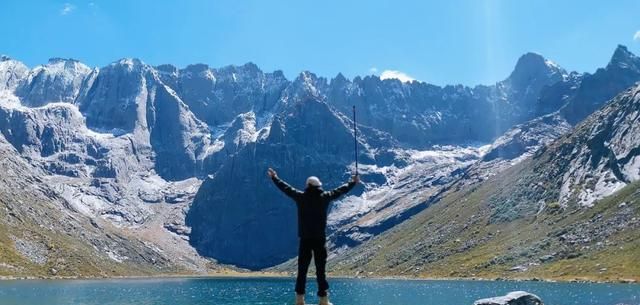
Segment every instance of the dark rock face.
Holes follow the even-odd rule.
[[[264,73],[253,63],[249,63],[242,66],[229,66],[219,69],[213,69],[203,64],[191,65],[179,70],[169,65],[158,67],[161,71],[160,76],[161,80],[174,89],[187,104],[196,116],[211,126],[216,126],[230,122],[238,114],[253,111],[257,114],[270,110],[279,100],[282,91],[289,83],[282,72]]]
[[[281,177],[302,190],[307,176],[316,175],[325,181],[327,188],[335,187],[347,181],[350,175],[346,167],[352,162],[353,150],[353,138],[347,126],[321,101],[308,99],[294,105],[272,124],[269,134],[243,147],[228,159],[214,176],[205,181],[198,192],[187,217],[187,225],[192,226],[191,241],[202,255],[214,257],[219,261],[253,269],[258,269],[283,262],[296,254],[297,237],[296,228],[297,217],[295,203],[280,193],[266,176],[267,167],[273,166]],[[360,147],[363,160],[371,162],[367,157],[365,147]]]
[[[568,102],[561,112],[571,124],[575,125],[599,108],[607,101],[614,97],[620,92],[630,87],[636,82],[640,80],[640,58],[628,51],[626,47],[622,46],[618,46],[613,55],[608,65],[604,68],[599,69],[593,74],[586,74],[583,78],[580,86]]]
[[[516,292],[511,292],[505,296],[500,297],[496,297],[478,300],[473,303],[473,305],[543,305],[542,300],[537,296],[533,294],[527,292],[521,291],[514,291]]]
[[[173,90],[161,82],[156,72],[149,66],[136,59],[132,60],[121,60],[99,71],[85,95],[78,98],[79,109],[86,117],[88,127],[101,131],[106,131],[118,135],[132,133],[135,144],[152,147],[155,157],[155,170],[164,178],[171,180],[178,180],[196,176],[201,172],[199,165],[204,148],[209,142],[210,136],[207,126],[198,120]]]
[[[197,176],[201,173],[200,163],[201,157],[210,140],[210,136],[207,127],[198,120],[194,116],[172,90],[165,86],[156,86],[154,93],[155,99],[147,104],[147,121],[150,131],[150,143],[155,153],[155,168],[157,173],[171,180],[179,180]]]
[[[81,112],[85,114],[88,127],[99,130],[112,131],[120,134],[133,132],[140,115],[139,105],[146,105],[148,79],[144,76],[147,69],[139,60],[122,60],[101,69],[86,96],[79,97],[78,104]]]

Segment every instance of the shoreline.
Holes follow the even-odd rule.
[[[0,281],[49,281],[68,280],[89,281],[94,280],[99,281],[120,280],[187,279],[214,279],[271,278],[276,279],[295,278],[295,275],[287,273],[253,272],[228,272],[223,273],[197,274],[169,274],[147,275],[105,276],[53,276],[49,277],[25,276],[0,276]],[[640,284],[637,280],[633,279],[603,280],[593,280],[585,278],[563,279],[527,278],[505,278],[501,277],[495,278],[471,277],[418,277],[396,276],[357,276],[333,275],[329,274],[329,278],[338,279],[381,280],[422,281],[479,281],[502,282],[536,282],[559,283],[579,283],[602,284]]]

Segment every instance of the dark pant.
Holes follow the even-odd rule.
[[[325,246],[325,238],[301,238],[299,244],[298,267],[298,271],[295,290],[297,294],[305,294],[306,277],[312,256],[312,254],[315,262],[316,274],[318,285],[318,296],[322,297],[327,295],[327,291],[329,287],[326,277],[326,269],[325,271],[327,256],[327,252]]]

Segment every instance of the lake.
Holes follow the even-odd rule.
[[[160,278],[152,279],[72,280],[32,280],[0,281],[0,305],[137,305],[209,305],[276,305],[293,304],[293,279],[285,278]],[[337,305],[471,305],[475,299],[501,295],[516,290],[523,290],[536,294],[542,298],[546,305],[614,305],[619,304],[640,305],[640,284],[601,284],[491,281],[411,280],[361,279],[331,279],[331,301]],[[308,284],[307,303],[316,303],[315,282]]]

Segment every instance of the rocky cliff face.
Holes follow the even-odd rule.
[[[503,167],[505,161],[512,163],[517,162],[567,132],[574,126],[599,108],[616,95],[628,88],[640,80],[640,69],[640,59],[631,53],[623,46],[618,46],[606,68],[598,69],[593,75],[572,73],[552,85],[543,87],[540,91],[538,100],[534,103],[536,118],[521,124],[516,125],[494,141],[491,149],[483,159],[488,162],[475,165],[476,169],[491,166]]]
[[[196,116],[211,126],[218,126],[229,123],[239,114],[253,111],[259,116],[265,112],[270,111],[280,98],[282,90],[290,83],[281,71],[276,71],[272,73],[263,73],[255,64],[249,63],[242,66],[229,66],[218,69],[214,69],[202,64],[191,65],[183,69],[178,69],[170,65],[165,65],[157,67],[160,77],[164,83],[174,89],[177,93],[187,104]]]
[[[23,64],[4,55],[0,55],[0,91],[4,90],[8,90],[10,91],[15,90],[21,80],[26,77],[28,72],[28,68]]]
[[[288,116],[275,118],[269,129],[263,129],[254,133],[257,139],[244,145],[231,156],[211,178],[205,180],[197,195],[187,218],[187,225],[192,227],[191,242],[202,254],[216,258],[221,262],[254,269],[261,268],[285,261],[296,254],[297,228],[295,203],[278,191],[265,174],[268,167],[272,166],[278,170],[279,176],[301,189],[307,176],[318,175],[327,181],[327,188],[336,187],[347,180],[350,175],[349,168],[353,155],[353,137],[346,122],[334,113],[326,103],[313,99],[305,99],[293,104]],[[371,151],[360,143],[361,159],[366,162],[372,162]],[[243,136],[252,136],[238,132],[236,140],[242,141]],[[224,192],[216,190],[230,190]]]
[[[588,74],[584,75],[580,86],[569,99],[566,106],[564,106],[561,112],[571,124],[576,124],[601,107],[604,103],[632,85],[640,79],[640,58],[629,52],[627,48],[623,46],[618,46],[608,64],[605,68],[598,69],[594,74]]]
[[[16,91],[16,95],[20,97],[26,106],[40,106],[55,102],[62,102],[73,103],[79,95],[82,88],[90,86],[95,74],[90,68],[76,60],[70,59],[53,58],[45,65],[39,66],[30,71],[24,80],[20,84]]]
[[[139,239],[122,232],[105,221],[86,216],[71,203],[64,198],[44,180],[46,174],[23,159],[9,142],[0,133],[0,164],[4,173],[0,176],[0,244],[0,275],[21,276],[109,276],[117,274],[148,274],[170,272],[185,270],[160,251]]]
[[[534,106],[541,90],[567,77],[567,73],[556,65],[537,54],[527,53],[520,58],[512,74],[506,79],[492,86],[465,87],[460,85],[440,87],[418,82],[404,83],[394,79],[384,80],[371,76],[350,81],[339,75],[332,80],[327,93],[328,100],[344,113],[348,115],[353,104],[357,106],[361,123],[389,133],[402,143],[415,148],[421,148],[440,143],[458,143],[466,141],[490,141],[515,124],[524,122],[535,117]]]
[[[634,86],[615,98],[603,108],[578,125],[571,137],[562,138],[558,144],[549,149],[557,149],[558,153],[551,152],[550,166],[555,166],[558,176],[553,178],[560,179],[562,185],[558,199],[561,206],[565,207],[571,204],[576,204],[582,206],[591,206],[597,201],[617,191],[632,182],[640,179],[640,86]]]

